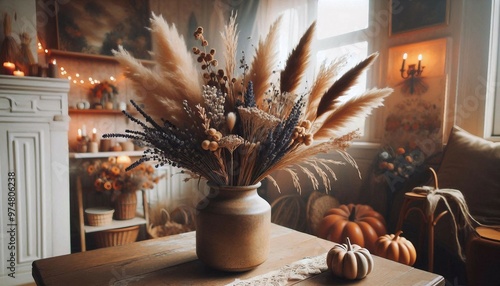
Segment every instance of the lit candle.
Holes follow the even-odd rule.
[[[123,155],[122,156],[118,156],[116,160],[117,163],[119,164],[123,164],[127,166],[130,165],[131,161],[131,158],[129,156]]]
[[[15,69],[15,64],[11,62],[4,62],[3,65],[4,72],[3,73],[7,75],[12,75]]]
[[[48,77],[52,78],[56,78],[58,77],[57,72],[57,68],[56,61],[55,59],[51,62],[49,63],[48,68]]]
[[[4,62],[3,65],[4,70],[4,74],[8,75],[12,75],[14,70],[15,70],[15,64],[11,62]]]
[[[403,55],[403,59],[402,63],[401,70],[404,70],[405,64],[405,62],[407,58],[407,53],[404,53]]]
[[[24,72],[19,70],[15,70],[13,73],[14,76],[18,76],[22,77],[24,76]]]
[[[78,129],[77,141],[81,141],[82,139],[82,130],[80,129]]]
[[[83,125],[82,128],[82,136],[85,137],[87,136],[86,129],[86,125]]]
[[[96,128],[93,128],[92,141],[93,142],[97,142],[97,133]]]
[[[38,42],[37,56],[38,58],[38,65],[44,65],[46,63],[45,60],[45,49],[43,47],[42,43]]]
[[[423,55],[419,54],[418,59],[418,66],[417,70],[420,71],[421,67],[421,64],[422,56]]]
[[[11,68],[13,69],[15,68],[15,64],[11,62],[5,62],[4,61],[3,66],[7,68]]]

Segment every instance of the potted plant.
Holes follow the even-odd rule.
[[[137,200],[136,191],[143,189],[152,189],[163,176],[157,176],[154,167],[148,164],[143,164],[131,170],[126,170],[129,164],[120,162],[114,157],[109,157],[107,161],[98,160],[91,162],[85,162],[84,168],[88,177],[93,185],[93,189],[98,192],[106,192],[111,194],[111,203],[115,210],[114,215],[115,219],[122,220],[131,219],[135,217],[137,204]]]

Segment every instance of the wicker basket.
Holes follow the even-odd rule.
[[[132,219],[136,217],[137,205],[137,197],[136,192],[126,192],[119,195],[116,200],[114,204],[115,213],[114,214],[114,218],[117,220],[127,220]]]
[[[190,218],[189,213],[184,209],[178,208],[173,211],[171,215],[180,215],[181,219],[177,222],[172,219],[170,214],[166,209],[162,208],[160,211],[165,217],[164,223],[159,225],[148,224],[147,229],[147,233],[149,238],[157,238],[177,234],[186,232],[194,230],[194,225],[189,221],[193,221],[193,218]]]
[[[271,221],[274,223],[303,232],[306,230],[305,204],[302,198],[299,194],[293,194],[289,195],[284,195],[279,197],[271,203]]]
[[[139,225],[123,228],[107,230],[94,233],[94,237],[95,241],[97,247],[101,248],[128,244],[136,241],[139,233]]]
[[[88,225],[93,226],[104,226],[110,224],[111,224],[113,216],[114,210],[115,209],[110,208],[100,207],[97,207],[93,208],[89,208],[85,209],[85,213],[87,218],[87,221]]]
[[[310,194],[308,199],[306,212],[307,216],[308,229],[307,231],[308,233],[316,235],[319,224],[327,211],[340,205],[339,201],[334,197],[330,195],[322,193],[318,191],[315,191]]]

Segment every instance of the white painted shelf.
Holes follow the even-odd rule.
[[[75,153],[73,152],[69,154],[69,158],[78,159],[100,158],[104,158],[116,156],[122,156],[139,157],[143,155],[143,151],[120,151],[118,152],[101,152],[89,153],[91,152],[83,153]]]
[[[93,226],[85,225],[84,228],[85,232],[88,233],[97,232],[112,229],[123,228],[138,225],[142,225],[147,223],[146,219],[142,217],[136,217],[129,220],[112,220],[111,224],[106,225],[102,226]]]

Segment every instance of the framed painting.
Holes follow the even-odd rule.
[[[97,0],[80,0],[78,1],[64,1],[66,4],[58,4],[57,9],[57,26],[58,50],[66,52],[81,53],[86,55],[105,56],[112,56],[112,50],[117,50],[120,45],[129,52],[136,58],[146,60],[150,59],[149,51],[151,50],[151,36],[147,27],[149,27],[150,11],[148,1],[122,0],[99,1]]]
[[[449,0],[391,0],[390,7],[390,16],[389,35],[394,35],[431,27],[448,24],[449,12]]]

